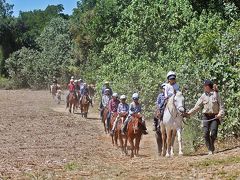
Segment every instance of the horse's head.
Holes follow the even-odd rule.
[[[142,116],[140,113],[135,113],[137,114],[133,114],[132,117],[132,121],[134,134],[137,134],[139,131],[141,126],[141,122]]]
[[[185,108],[184,97],[182,93],[183,92],[177,91],[173,98],[173,101],[176,108],[178,112],[183,113],[185,112]]]

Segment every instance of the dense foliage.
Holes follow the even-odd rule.
[[[146,115],[150,118],[154,107],[154,102],[156,98],[159,84],[166,81],[166,71],[173,70],[177,72],[177,80],[181,87],[188,87],[184,91],[187,109],[191,109],[202,92],[202,83],[204,79],[209,78],[215,81],[218,85],[226,107],[226,116],[220,131],[222,136],[239,136],[240,124],[240,111],[238,107],[240,100],[240,44],[240,24],[239,1],[235,0],[206,0],[202,1],[192,0],[153,0],[149,1],[128,0],[124,1],[118,0],[80,0],[71,17],[61,14],[63,6],[48,7],[45,11],[21,12],[19,18],[12,18],[11,13],[12,7],[3,0],[0,0],[1,14],[0,18],[5,20],[0,22],[0,34],[1,44],[0,59],[7,59],[9,54],[16,50],[7,61],[7,67],[3,62],[0,69],[7,69],[10,76],[19,86],[34,87],[43,87],[47,84],[53,75],[66,82],[72,72],[75,76],[81,76],[89,82],[95,82],[100,88],[104,80],[110,80],[114,90],[121,94],[125,93],[130,97],[133,92],[139,92],[145,108]],[[200,124],[192,118],[185,127],[186,135],[195,147],[199,137],[199,130],[193,133],[192,129],[199,129]],[[12,50],[8,49],[6,43],[10,43]],[[16,23],[3,23],[9,20]],[[13,28],[8,26],[20,27],[22,28]],[[4,70],[1,74],[7,74]]]

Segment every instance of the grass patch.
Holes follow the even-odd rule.
[[[12,89],[16,88],[16,85],[15,87],[14,82],[4,77],[0,76],[0,89]]]
[[[228,157],[224,159],[207,159],[197,163],[193,164],[192,165],[196,167],[207,167],[217,165],[224,165],[236,163],[240,163],[240,157],[236,157],[238,156],[234,157]]]
[[[73,171],[79,169],[79,165],[75,162],[71,162],[69,163],[64,166],[64,169],[67,171]]]

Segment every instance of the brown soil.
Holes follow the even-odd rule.
[[[132,158],[121,155],[120,150],[112,146],[109,135],[104,134],[102,125],[98,117],[98,112],[94,109],[90,109],[89,119],[84,119],[78,114],[70,114],[65,110],[64,103],[57,105],[51,98],[49,92],[43,91],[17,90],[19,91],[0,91],[0,179],[105,179],[208,179],[235,179],[240,178],[240,144],[239,139],[234,141],[235,143],[229,147],[223,146],[219,146],[218,153],[211,156],[199,153],[187,156],[167,158],[157,156],[155,137],[153,132],[142,138],[139,157]],[[151,126],[150,120],[147,126]]]

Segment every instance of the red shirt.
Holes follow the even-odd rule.
[[[116,99],[117,100],[111,99],[109,102],[109,111],[112,112],[117,112],[118,104],[119,106],[120,101]]]
[[[75,85],[70,83],[69,85],[68,83],[68,90],[71,92],[75,91]]]

